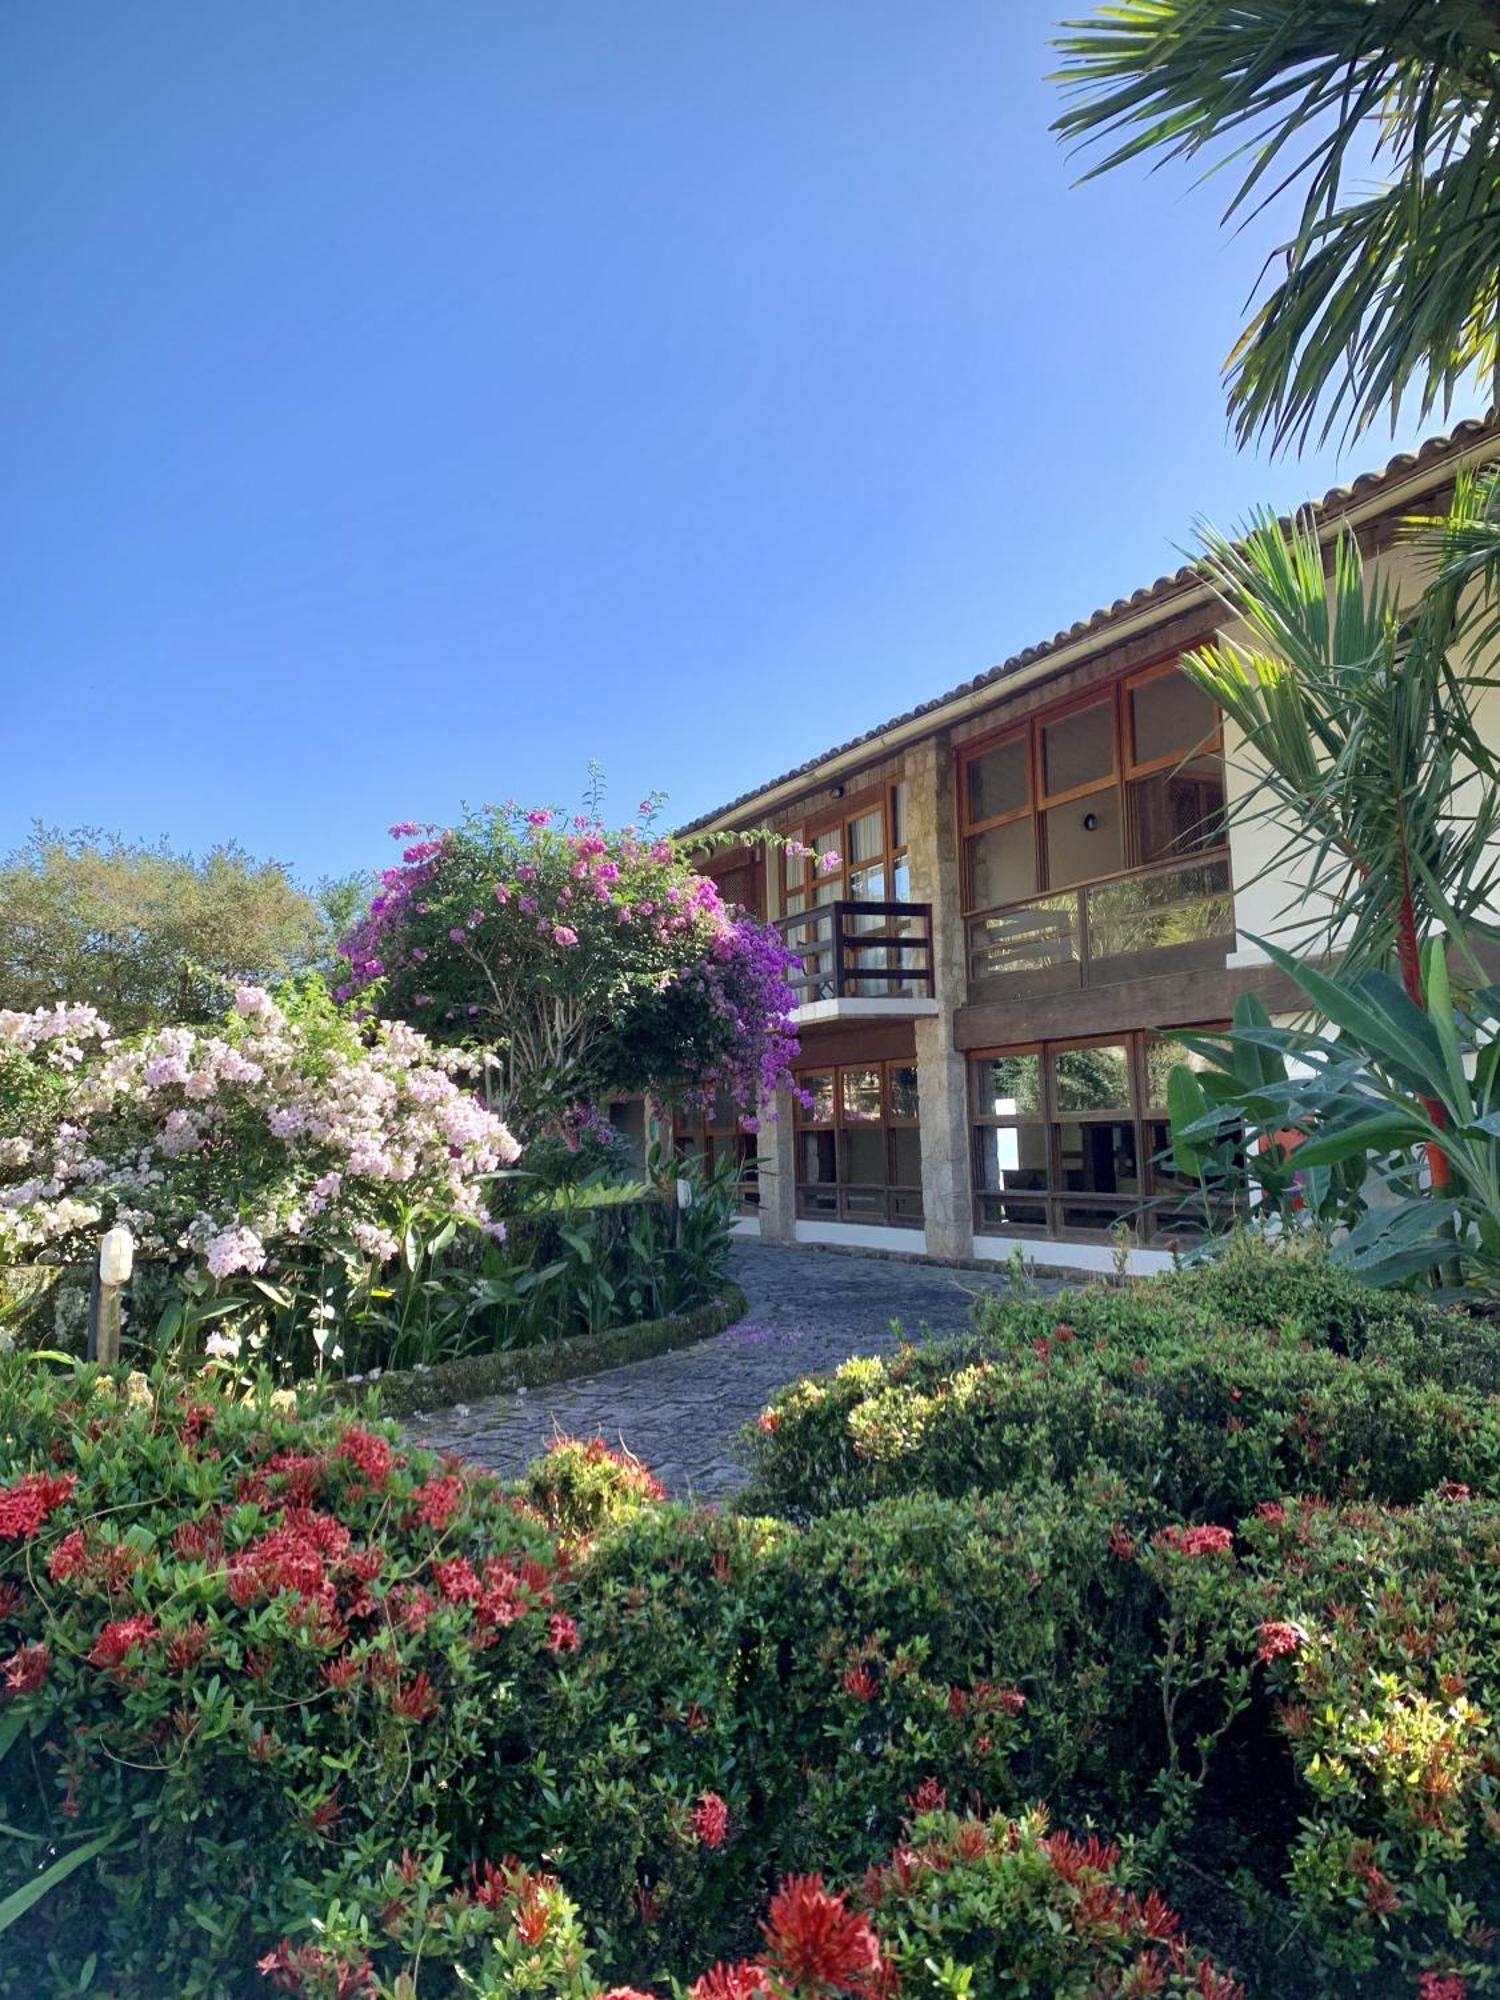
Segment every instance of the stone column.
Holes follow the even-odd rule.
[[[796,1175],[794,1105],[790,1090],[784,1087],[761,1106],[757,1151],[760,1231],[762,1241],[789,1244],[795,1241],[795,1183]]]
[[[924,1209],[928,1254],[940,1258],[965,1261],[973,1256],[973,1210],[967,1064],[954,1045],[955,1012],[968,996],[955,797],[955,762],[949,738],[945,734],[920,741],[906,757],[908,847],[913,899],[932,904],[936,1017],[919,1018],[915,1023]]]

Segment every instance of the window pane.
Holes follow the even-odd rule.
[[[885,1132],[882,1128],[848,1129],[845,1134],[846,1159],[845,1180],[847,1184],[884,1186],[888,1178]]]
[[[907,845],[906,816],[907,786],[904,780],[892,786],[890,796],[891,828],[891,845],[893,850],[903,849]]]
[[[1045,1228],[1047,1213],[1045,1203],[1038,1201],[1018,1200],[993,1194],[981,1194],[979,1198],[981,1228],[992,1228],[1040,1230]]]
[[[804,886],[807,864],[805,855],[783,851],[784,881],[788,892],[800,892]]]
[[[853,866],[879,856],[884,852],[884,814],[877,808],[849,821],[844,861]]]
[[[882,1108],[881,1093],[881,1072],[876,1068],[859,1070],[846,1069],[841,1072],[841,1094],[844,1121],[880,1121]]]
[[[981,1117],[1013,1117],[1039,1114],[1041,1109],[1040,1056],[1033,1053],[982,1059],[978,1066],[978,1107]]]
[[[916,1121],[919,1116],[917,1070],[914,1064],[893,1064],[888,1071],[889,1114],[892,1118]]]
[[[967,767],[968,817],[972,825],[1027,807],[1029,794],[1027,766],[1026,739],[1022,735],[968,761]]]
[[[1145,1108],[1149,1110],[1166,1110],[1168,1079],[1173,1068],[1185,1064],[1196,1072],[1213,1068],[1207,1057],[1189,1049],[1182,1042],[1151,1036],[1146,1041],[1146,1080],[1147,1102]]]
[[[816,856],[839,854],[841,862],[847,859],[843,854],[843,840],[839,829],[833,828],[818,835],[810,843]],[[836,894],[840,871],[835,870],[829,875],[822,875],[815,860],[811,865],[815,882],[832,885]]]
[[[894,1162],[893,1180],[896,1185],[914,1189],[921,1188],[921,1154],[919,1129],[913,1127],[893,1127],[891,1137]]]
[[[800,1135],[800,1180],[805,1183],[835,1184],[837,1179],[836,1148],[836,1135],[831,1132],[805,1132]]]
[[[1051,797],[1090,782],[1108,777],[1113,770],[1113,704],[1106,701],[1072,712],[1042,729],[1044,789]]]
[[[1187,756],[1218,730],[1218,719],[1213,702],[1185,674],[1175,671],[1144,682],[1129,692],[1134,762],[1145,763],[1170,755]]]
[[[811,1098],[811,1105],[799,1108],[802,1122],[809,1125],[832,1125],[834,1116],[834,1090],[832,1072],[800,1074],[796,1079],[797,1085]]]
[[[1225,783],[1222,761],[1216,756],[1207,756],[1188,765],[1132,781],[1127,790],[1136,855],[1142,864],[1223,844],[1224,836]]]
[[[977,910],[996,908],[1023,901],[1038,893],[1034,828],[1032,820],[1028,818],[998,826],[967,840],[971,906]]]
[[[1131,1108],[1131,1097],[1128,1055],[1125,1046],[1115,1045],[1061,1050],[1051,1056],[1058,1111],[1104,1111]]]
[[[1125,864],[1118,791],[1105,790],[1045,811],[1044,815],[1049,888],[1056,890],[1121,871]]]
[[[1066,1121],[1058,1126],[1059,1162],[1064,1188],[1069,1192],[1108,1195],[1138,1195],[1143,1191],[1137,1150],[1136,1129],[1133,1122],[1090,1122]]]
[[[1049,1177],[1046,1127],[1037,1122],[1014,1125],[982,1128],[978,1132],[978,1183],[981,1189],[995,1192],[1046,1191]]]

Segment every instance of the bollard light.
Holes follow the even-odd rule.
[[[130,1279],[133,1266],[134,1243],[129,1229],[122,1225],[116,1225],[107,1231],[99,1242],[99,1282],[103,1287],[120,1287]]]
[[[677,1204],[680,1210],[686,1211],[692,1206],[693,1196],[693,1189],[691,1181],[685,1178],[679,1178],[676,1182]]]

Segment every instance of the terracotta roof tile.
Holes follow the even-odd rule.
[[[700,830],[789,783],[817,772],[822,766],[959,699],[1000,682],[1037,661],[1124,616],[1199,582],[1198,566],[1189,563],[1080,620],[1050,638],[1034,644],[980,674],[816,756],[684,825],[678,832],[685,834]],[[1464,420],[1447,433],[1426,440],[1417,450],[1396,454],[1382,469],[1361,474],[1305,505],[1316,515],[1339,512],[1402,479],[1421,466],[1459,454],[1487,436],[1500,443],[1500,419],[1493,414],[1488,418]]]

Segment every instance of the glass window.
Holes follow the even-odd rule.
[[[1147,764],[1169,756],[1186,757],[1217,733],[1219,724],[1215,704],[1187,676],[1176,670],[1142,681],[1129,691],[1133,762]]]
[[[921,1189],[921,1160],[920,1133],[915,1126],[899,1126],[892,1129],[893,1183],[898,1186]]]
[[[1019,736],[971,759],[967,765],[968,818],[971,824],[978,824],[1001,815],[1024,810],[1029,802],[1026,736]]]
[[[1071,712],[1041,728],[1044,790],[1051,797],[1093,782],[1107,779],[1114,771],[1113,702],[1102,701]]]
[[[985,1059],[979,1064],[978,1109],[980,1117],[1020,1117],[1039,1114],[1041,1109],[1041,1057],[1037,1054],[1018,1054]]]
[[[1214,755],[1131,782],[1127,789],[1135,857],[1140,865],[1224,844],[1225,783],[1222,762]]]
[[[842,1112],[845,1122],[879,1122],[882,1114],[881,1073],[877,1067],[864,1069],[845,1069],[841,1071]]]
[[[844,859],[847,865],[855,865],[883,855],[885,848],[884,814],[880,808],[876,808],[851,820],[848,824]]]
[[[1139,1195],[1144,1191],[1141,1179],[1136,1128],[1132,1121],[1062,1121],[1057,1127],[1059,1165],[1063,1188],[1070,1193],[1089,1193],[1105,1195]]]
[[[801,1112],[802,1122],[809,1125],[832,1125],[834,1118],[834,1087],[832,1073],[801,1074],[796,1081],[811,1100],[810,1106],[803,1106]]]
[[[919,1114],[917,1071],[915,1065],[893,1063],[889,1069],[889,1115],[894,1120],[917,1121]]]
[[[978,1175],[980,1189],[991,1192],[1045,1191],[1049,1184],[1047,1128],[1038,1122],[983,1128],[978,1135]]]
[[[906,815],[907,787],[905,781],[899,781],[891,787],[890,798],[891,828],[891,843],[893,851],[904,849],[907,844]]]
[[[1125,866],[1123,835],[1118,791],[1110,789],[1088,794],[1064,805],[1051,808],[1043,814],[1049,888],[1057,890],[1120,872]]]
[[[844,1135],[846,1158],[844,1178],[848,1184],[884,1186],[888,1179],[885,1132],[878,1126],[847,1128]]]
[[[1029,818],[1000,825],[968,839],[971,906],[977,910],[996,908],[1027,900],[1039,891],[1033,823]]]
[[[1057,1111],[1100,1112],[1131,1107],[1129,1051],[1122,1044],[1059,1050],[1051,1057]]]
[[[833,1132],[805,1131],[801,1134],[801,1167],[800,1178],[803,1182],[832,1184],[837,1182],[836,1136]]]

